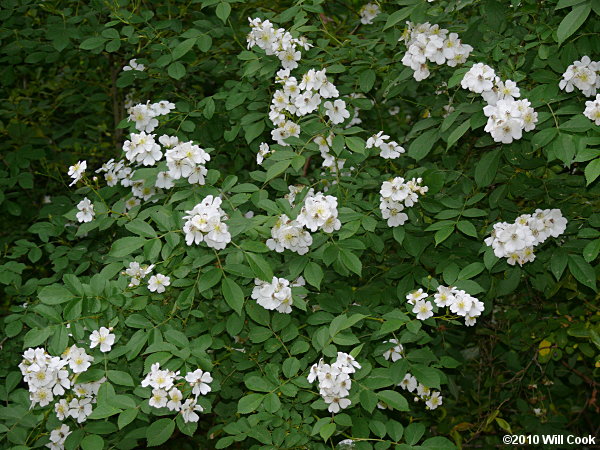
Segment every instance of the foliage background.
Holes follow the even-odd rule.
[[[182,330],[186,338],[170,363],[212,369],[219,386],[210,398],[213,409],[203,416],[193,437],[177,430],[168,445],[190,448],[222,446],[286,448],[331,445],[348,436],[363,438],[362,444],[384,448],[398,441],[414,447],[422,437],[445,436],[460,447],[497,445],[503,433],[598,435],[599,312],[597,287],[600,226],[598,174],[600,170],[599,129],[582,115],[584,96],[560,91],[557,84],[568,64],[586,54],[598,60],[599,6],[595,0],[539,1],[437,1],[405,0],[381,2],[382,12],[373,25],[359,25],[357,1],[141,1],[87,2],[3,0],[0,12],[0,77],[2,84],[0,173],[2,322],[0,437],[6,446],[37,446],[55,424],[39,410],[28,410],[28,399],[17,368],[24,347],[44,345],[58,355],[65,346],[67,322],[74,324],[75,336],[117,318],[123,352],[110,356],[111,364],[124,364],[138,385],[144,366],[167,356],[143,352],[147,344],[162,341],[170,329]],[[263,254],[259,244],[268,234],[267,217],[283,211],[276,201],[295,182],[313,183],[321,177],[318,159],[310,147],[285,173],[267,183],[265,172],[254,163],[259,142],[269,139],[268,109],[277,59],[246,48],[247,17],[270,17],[276,24],[308,37],[317,46],[303,56],[301,69],[327,67],[343,96],[358,91],[374,102],[357,99],[351,103],[361,109],[361,140],[382,129],[408,148],[408,154],[392,162],[355,153],[347,156],[361,170],[337,186],[343,229],[330,243],[320,239],[307,256]],[[163,224],[156,208],[138,211],[137,219],[150,221],[159,234],[140,236],[130,224],[132,218],[105,217],[87,228],[67,226],[73,207],[87,190],[67,190],[66,167],[83,158],[91,168],[119,155],[126,133],[124,101],[130,91],[138,101],[168,99],[178,104],[165,129],[212,149],[210,188],[192,188],[161,199]],[[476,48],[468,61],[490,63],[502,77],[515,80],[541,116],[535,130],[509,145],[495,144],[483,130],[482,104],[457,86],[466,68],[437,67],[430,78],[417,84],[400,61],[405,48],[398,40],[405,20],[439,23]],[[222,253],[226,275],[240,283],[247,298],[243,315],[236,315],[222,298],[214,253],[205,248],[185,248],[176,236],[184,200],[192,205],[209,192],[240,193],[238,209],[261,211],[258,220],[236,222],[240,249],[230,247]],[[347,414],[321,434],[327,415],[312,403],[317,398],[301,380],[329,345],[348,350],[364,342],[359,359],[374,368]],[[483,241],[496,221],[508,221],[539,208],[559,208],[570,221],[565,235],[539,250],[536,261],[521,268],[490,258]],[[404,295],[415,287],[455,282],[486,302],[485,314],[472,329],[438,320],[425,326],[404,324]],[[248,291],[255,270],[245,254],[262,254],[270,270],[286,279],[320,266],[323,280],[310,288],[309,300],[322,311],[267,316],[252,307]],[[402,377],[408,365],[426,365],[426,373],[441,380],[445,404],[437,410],[380,411],[373,406],[373,392]],[[127,235],[144,238],[144,245],[133,248],[149,260],[163,261],[177,280],[165,298],[122,292],[123,282],[116,279],[130,251],[114,244]],[[382,179],[408,173],[422,175],[431,192],[412,211],[403,231],[389,229],[373,210]],[[98,435],[107,447],[129,448],[145,444],[146,428],[155,418],[145,406],[130,425],[119,427],[115,416],[86,423],[79,436]],[[396,331],[410,352],[402,364],[384,362],[382,342]],[[363,314],[375,320],[361,319],[337,340],[328,324],[341,315]],[[49,285],[61,285],[74,300],[53,304],[37,297]],[[239,399],[259,392],[258,414],[240,412]],[[147,72],[120,72],[124,64],[135,55],[148,65]],[[101,188],[107,203],[116,203],[123,192]],[[193,47],[176,59],[177,46],[194,38]],[[234,351],[236,335],[249,345],[245,355]],[[281,372],[283,361],[294,356],[298,369]],[[444,119],[442,107],[452,100],[457,111]],[[144,336],[140,349],[131,349],[135,334]],[[391,106],[401,107],[397,117],[386,113]],[[127,396],[133,387],[113,386]],[[546,413],[536,417],[532,408],[543,408]],[[331,332],[320,342],[321,329]],[[445,81],[448,89],[435,95]],[[308,176],[301,171],[308,160]],[[396,318],[404,325],[393,329]]]

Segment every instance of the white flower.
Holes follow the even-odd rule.
[[[98,330],[93,331],[90,337],[91,345],[90,343],[90,348],[94,348],[100,344],[100,352],[110,352],[111,348],[115,341],[115,335],[110,333],[111,329],[104,327],[102,327]]]
[[[167,392],[163,389],[156,388],[152,390],[152,395],[149,401],[149,405],[153,407],[158,408],[166,407],[168,402],[167,396]]]
[[[172,411],[178,411],[181,409],[181,405],[182,405],[181,401],[183,398],[182,394],[180,390],[176,388],[173,388],[168,392],[169,396],[169,400],[166,405],[167,408]]]
[[[595,125],[600,125],[600,94],[597,94],[595,100],[591,101],[586,101],[586,107],[583,113],[584,115],[595,123]],[[600,74],[598,78],[600,81]]]
[[[330,119],[333,124],[337,124],[342,123],[345,119],[349,118],[350,114],[346,108],[346,103],[342,100],[338,99],[333,102],[329,101],[325,102],[324,106],[326,110],[326,114]]]
[[[440,393],[441,392],[434,392],[429,398],[426,402],[426,405],[428,409],[433,410],[437,408],[438,406],[442,405],[443,399]]]
[[[71,186],[79,181],[82,177],[87,167],[87,163],[84,159],[84,161],[80,161],[78,162],[74,165],[69,167],[68,174],[73,180],[69,186]]]
[[[70,401],[69,406],[69,416],[76,420],[79,423],[85,422],[87,418],[92,412],[92,400],[89,398],[77,399],[75,398]]]
[[[192,422],[196,422],[200,419],[197,413],[196,415],[196,411],[202,412],[203,408],[197,404],[195,399],[188,398],[182,406],[181,408],[181,412],[183,420],[187,423]]]
[[[268,144],[263,142],[259,145],[259,150],[257,154],[257,164],[262,165],[263,162],[266,155],[270,153],[270,149]]]
[[[416,391],[414,390],[417,389],[417,383],[418,385],[416,378],[409,373],[407,373],[399,384],[399,385],[402,389],[407,390],[410,392]]]
[[[86,353],[84,349],[73,345],[65,351],[66,356],[65,360],[68,361],[70,369],[75,373],[80,373],[84,372],[91,366],[91,362],[93,362],[94,358]]]
[[[138,63],[136,59],[132,59],[129,61],[129,65],[124,66],[122,70],[125,71],[129,71],[133,70],[138,71],[144,71],[146,67],[142,64]]]
[[[51,441],[45,445],[49,448],[55,450],[64,449],[64,444],[67,437],[71,434],[70,427],[64,424],[57,428],[51,431],[49,439]]]
[[[175,104],[166,100],[162,100],[158,102],[150,105],[150,107],[155,113],[158,116],[169,114],[171,110],[175,109]]]
[[[428,295],[424,293],[422,287],[417,290],[410,293],[406,295],[407,302],[411,305],[415,305],[415,302],[425,299],[429,296]]]
[[[433,307],[430,301],[418,300],[415,304],[412,310],[413,313],[417,314],[417,319],[421,320],[425,320],[433,316],[433,310],[432,312]]]
[[[165,292],[166,286],[170,286],[170,277],[158,273],[158,274],[152,276],[149,280],[148,285],[148,289],[152,292],[162,293]]]
[[[360,11],[360,15],[361,19],[360,20],[362,24],[372,24],[372,20],[380,13],[380,9],[378,4],[374,3],[367,3],[362,7]]]
[[[390,348],[383,353],[383,357],[387,360],[392,360],[392,362],[396,362],[398,360],[403,358],[403,353],[404,349],[402,345],[395,339],[391,339],[388,341],[384,341],[384,343],[388,343],[393,344]]]
[[[56,413],[57,418],[62,421],[66,418],[69,417],[69,405],[65,399],[61,399],[55,404],[54,409]]]
[[[192,393],[196,396],[201,395],[205,395],[212,390],[209,384],[214,380],[209,372],[204,372],[200,369],[198,369],[193,372],[188,372],[185,377],[186,381],[188,381],[192,387]]]
[[[92,221],[95,215],[94,206],[92,202],[87,198],[85,198],[77,204],[77,209],[80,211],[75,215],[78,221],[83,223]]]

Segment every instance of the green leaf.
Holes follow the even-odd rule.
[[[285,171],[291,164],[291,159],[286,160],[278,161],[273,164],[268,168],[265,181],[268,181],[276,177]]]
[[[457,228],[466,235],[478,238],[477,230],[476,229],[474,225],[470,222],[466,221],[459,221],[457,225]]]
[[[313,262],[309,262],[306,266],[304,270],[304,276],[307,282],[318,289],[320,289],[320,285],[323,278],[323,272],[321,268],[317,263]]]
[[[600,252],[600,239],[595,239],[586,245],[583,251],[583,256],[585,261],[589,263],[596,259],[596,258]]]
[[[550,262],[550,268],[557,281],[560,279],[567,265],[568,261],[568,256],[566,252],[561,249],[557,249],[552,255]]]
[[[354,136],[346,136],[344,139],[346,146],[352,151],[356,153],[362,154],[364,153],[366,148],[365,145],[366,145],[364,140],[358,137]]]
[[[195,38],[191,38],[183,41],[176,46],[172,53],[173,62],[174,61],[182,57],[191,50],[196,43],[197,39]]]
[[[368,69],[360,73],[359,80],[359,86],[362,92],[366,93],[370,91],[373,87],[376,79],[376,75],[374,71],[370,69]]]
[[[584,173],[585,173],[586,183],[588,185],[595,181],[600,175],[600,157],[590,162],[586,167]]]
[[[501,155],[501,150],[495,150],[486,153],[477,164],[475,168],[474,178],[476,183],[479,187],[484,187],[490,185],[493,181],[497,172]]]
[[[322,437],[324,441],[327,441],[334,433],[336,429],[336,424],[332,422],[333,423],[329,423],[322,427],[319,431],[320,436]]]
[[[146,432],[147,442],[148,446],[157,446],[162,444],[166,442],[171,436],[174,430],[175,426],[175,421],[171,419],[164,418],[158,420],[154,422],[147,428]]]
[[[38,297],[42,303],[50,305],[55,305],[64,303],[76,298],[71,292],[62,286],[58,285],[51,285],[45,287],[39,292]]]
[[[270,392],[274,390],[276,386],[265,378],[258,376],[247,376],[244,381],[245,385],[251,390],[261,392]]]
[[[223,21],[223,23],[225,23],[230,14],[231,10],[231,6],[227,3],[226,2],[222,2],[217,5],[216,12],[217,17]]]
[[[295,376],[300,368],[300,362],[297,358],[293,357],[289,357],[283,362],[282,367],[282,372],[287,378],[291,378]]]
[[[82,450],[102,450],[104,447],[104,440],[101,436],[95,435],[87,435],[81,440],[80,446]]]
[[[584,260],[582,256],[570,254],[568,258],[568,266],[570,271],[577,280],[584,285],[596,290],[596,275],[593,267],[588,263]]]
[[[389,16],[383,29],[384,31],[410,16],[414,8],[415,7],[405,7],[400,9],[389,15]]]
[[[207,34],[203,34],[197,38],[197,45],[199,49],[203,52],[208,52],[212,46],[212,40],[211,36]]]
[[[93,50],[102,46],[103,46],[107,39],[102,37],[92,37],[87,39],[86,39],[80,44],[79,48],[83,49],[84,50]]]
[[[339,254],[339,258],[343,265],[350,270],[360,276],[362,271],[362,264],[359,258],[353,253],[347,249],[342,249]]]
[[[410,145],[408,151],[408,155],[418,161],[424,158],[430,152],[438,138],[438,133],[437,129],[432,129],[425,132],[415,139]]]
[[[124,386],[135,386],[134,382],[130,374],[126,372],[114,370],[108,370],[107,375],[109,380],[116,384]]]
[[[186,70],[183,64],[179,62],[174,62],[169,65],[167,72],[170,77],[175,79],[178,80],[184,77],[186,73]]]
[[[414,445],[420,440],[423,435],[425,431],[425,426],[418,422],[413,422],[405,428],[404,435],[404,439],[408,445]]]
[[[444,241],[451,235],[454,230],[454,224],[450,225],[440,229],[436,232],[434,236],[435,244],[436,246],[443,242]]]
[[[482,272],[485,268],[483,264],[478,262],[475,262],[468,265],[461,270],[458,275],[458,279],[465,280],[472,278]]]
[[[238,405],[237,412],[241,414],[248,414],[256,410],[260,405],[264,398],[264,394],[252,393],[243,397],[238,401]]]
[[[389,406],[390,406],[399,411],[409,411],[410,409],[407,400],[399,393],[395,391],[391,390],[385,390],[376,393],[378,398]]]
[[[131,256],[136,250],[142,247],[145,243],[146,239],[139,237],[125,237],[120,239],[119,239],[114,242],[109,253],[109,256],[120,258],[127,256]]]
[[[143,237],[154,238],[157,236],[155,231],[150,224],[140,219],[136,219],[124,225],[126,226],[124,227],[133,233]]]
[[[222,282],[222,293],[228,305],[235,311],[240,315],[244,304],[244,296],[242,290],[237,283],[230,278],[224,278]]]
[[[270,282],[273,277],[273,272],[268,262],[260,255],[254,253],[246,252],[245,255],[252,270],[256,277],[264,281]]]
[[[449,148],[461,138],[466,132],[469,129],[470,125],[470,119],[468,119],[457,127],[457,128],[452,131],[448,137],[447,144],[447,148]]]
[[[137,417],[139,410],[138,408],[131,408],[133,409],[129,409],[125,410],[119,414],[118,421],[117,421],[119,429],[123,428],[133,421]]]
[[[446,438],[442,436],[435,436],[427,439],[421,444],[420,448],[424,450],[456,450],[456,447],[453,442]]]
[[[422,365],[413,365],[409,371],[416,377],[417,381],[430,388],[439,388],[440,378],[438,373],[435,369]]]
[[[587,2],[573,8],[561,22],[558,27],[557,32],[557,43],[560,45],[576,31],[577,31],[587,18],[591,10],[591,2]]]

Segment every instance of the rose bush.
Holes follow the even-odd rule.
[[[24,95],[19,77],[41,84],[39,69],[50,66],[56,83],[74,87],[63,95],[81,104],[82,119],[34,139],[24,132],[49,126],[2,110],[7,157],[6,206],[26,227],[7,234],[2,276],[7,302],[3,338],[0,436],[7,446],[92,449],[166,445],[194,448],[446,448],[499,445],[501,434],[593,434],[600,346],[597,283],[600,246],[598,91],[600,67],[594,44],[600,31],[598,4],[591,0],[486,2],[404,0],[364,3],[355,1],[241,2],[226,0],[39,4],[6,0],[2,46],[7,97]],[[40,208],[20,216],[24,196],[17,186],[35,191]],[[92,87],[87,97],[77,80],[83,77]],[[36,145],[67,152],[45,151],[30,157]],[[42,188],[43,173],[56,179]]]

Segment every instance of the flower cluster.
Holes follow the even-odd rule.
[[[338,218],[337,203],[337,198],[329,195],[325,196],[323,193],[319,192],[314,195],[309,194],[305,197],[304,204],[296,220],[300,225],[304,226],[315,233],[319,228],[327,233],[331,233],[336,230],[340,230],[341,223]]]
[[[398,384],[403,390],[407,390],[409,392],[415,392],[416,396],[414,398],[415,401],[423,400],[429,410],[434,410],[444,402],[440,392],[434,391],[422,384],[417,382],[416,378],[411,373],[406,373],[402,381]]]
[[[271,282],[264,281],[257,278],[254,280],[255,286],[250,297],[258,302],[256,303],[268,310],[275,310],[281,313],[290,314],[292,311],[293,298],[292,297],[292,287],[302,286],[306,283],[301,276],[293,283],[284,278],[278,278],[274,276]]]
[[[383,182],[380,191],[380,208],[383,218],[387,220],[387,226],[394,227],[404,224],[408,217],[403,211],[405,207],[411,207],[418,201],[419,195],[424,195],[428,190],[428,186],[421,186],[422,178],[414,178],[405,182],[404,178],[400,177],[396,177],[390,181]]]
[[[287,120],[286,114],[301,117],[316,111],[323,99],[337,98],[339,94],[338,90],[326,75],[326,69],[318,71],[311,69],[303,75],[300,82],[290,74],[290,70],[284,69],[277,72],[276,82],[283,87],[274,92],[270,108],[269,118],[276,127],[271,133],[274,140],[282,146],[287,146],[285,139],[299,136],[301,129],[299,125],[291,120]],[[324,104],[327,113],[333,124],[342,123],[349,115],[344,100],[335,100],[333,103],[329,101]]]
[[[320,395],[328,406],[328,412],[336,413],[350,406],[351,400],[347,398],[351,387],[351,382],[350,375],[362,366],[349,354],[338,352],[336,361],[330,365],[324,363],[322,359],[318,363],[313,365],[307,378],[308,382],[311,383],[318,379]]]
[[[19,365],[24,381],[28,384],[30,395],[30,399],[33,407],[37,404],[43,407],[47,405],[54,400],[54,395],[63,395],[66,389],[71,388],[71,381],[69,377],[69,372],[65,369],[69,362],[59,357],[51,357],[43,348],[29,349],[24,352],[22,361]]]
[[[179,371],[175,372],[168,370],[160,370],[160,363],[153,363],[150,371],[141,383],[142,387],[152,387],[152,394],[149,401],[150,406],[156,408],[166,408],[171,411],[175,411],[181,413],[184,422],[198,422],[199,418],[195,411],[202,412],[203,408],[197,402],[199,396],[208,394],[211,390],[210,384],[213,380],[211,374],[200,369],[187,373],[185,379],[191,388],[191,395],[183,402],[184,393],[178,388],[184,388],[184,383],[176,384],[176,381],[184,379],[180,376]]]
[[[488,104],[483,110],[488,120],[484,130],[490,134],[495,142],[510,143],[516,139],[521,139],[523,131],[533,131],[538,120],[538,116],[528,99],[514,100],[520,96],[520,91],[515,82],[510,80],[502,81],[491,67],[481,63],[477,63],[465,74],[461,82],[462,87],[475,93],[479,93]]]
[[[209,154],[203,149],[190,141],[176,144],[171,148],[166,151],[166,158],[169,178],[175,180],[186,177],[189,184],[204,184],[207,171],[205,165],[211,158]],[[163,175],[162,182],[165,186],[172,187],[172,183]]]
[[[171,110],[175,109],[175,104],[165,100],[163,100],[156,103],[150,104],[149,100],[146,104],[141,103],[133,106],[128,109],[128,121],[133,121],[137,130],[150,133],[157,127],[159,123],[156,117],[169,114]]]
[[[367,140],[366,144],[366,148],[370,149],[374,147],[379,149],[380,151],[379,155],[385,159],[394,159],[398,158],[401,154],[405,153],[405,149],[396,142],[394,141],[387,141],[390,136],[383,134],[385,132],[381,131],[380,132],[372,136]]]
[[[440,285],[433,297],[433,301],[438,308],[449,308],[452,313],[465,318],[465,326],[473,326],[476,322],[476,318],[479,317],[484,310],[484,303],[462,290],[452,287],[447,287]],[[428,294],[424,293],[422,289],[419,289],[410,293],[406,297],[407,303],[413,307],[411,311],[417,315],[417,319],[422,320],[426,320],[433,315],[433,306],[431,301],[427,300]]]
[[[569,93],[573,91],[575,87],[580,90],[585,96],[590,97],[595,95],[598,89],[600,89],[600,61],[593,61],[586,55],[579,61],[574,61],[572,65],[569,65],[562,77],[562,79],[559,83],[559,88]]]
[[[49,355],[44,348],[27,349],[24,353],[22,361],[19,365],[24,381],[28,384],[32,409],[37,404],[42,407],[49,405],[57,397],[68,395],[68,398],[61,398],[54,405],[54,410],[58,419],[62,421],[70,417],[80,423],[84,422],[92,412],[92,405],[96,403],[96,397],[105,377],[95,382],[75,384],[76,377],[87,370],[94,358],[87,354],[84,349],[72,345],[59,357]],[[61,439],[50,439],[55,446],[49,448],[61,448]],[[68,389],[72,390],[73,394],[66,394]],[[93,343],[95,331],[90,338]]]
[[[595,100],[585,102],[586,107],[583,114],[595,123],[595,124],[600,126],[600,94],[597,94]],[[600,75],[598,78],[600,79]]]
[[[148,134],[143,131],[137,134],[132,132],[131,136],[131,140],[126,140],[123,145],[123,150],[128,161],[146,166],[151,166],[156,164],[163,156],[160,145],[154,140],[155,134]]]
[[[296,220],[292,220],[286,215],[282,213],[271,230],[271,238],[266,241],[268,248],[280,253],[287,249],[302,255],[307,253],[313,241],[311,234],[304,229],[303,225]]]
[[[120,182],[122,186],[127,187],[132,186],[132,178],[133,172],[131,168],[125,165],[125,161],[121,160],[115,163],[114,159],[111,159],[103,164],[100,168],[96,170],[96,173],[100,173],[104,172],[104,177],[107,185],[111,187],[114,186]]]
[[[183,228],[187,245],[198,244],[203,241],[210,247],[219,250],[224,249],[231,240],[231,235],[228,230],[227,225],[222,221],[229,219],[220,206],[222,202],[221,198],[208,195],[202,202],[198,204],[191,210],[185,212],[189,215],[182,217],[186,221]]]
[[[77,204],[78,211],[76,217],[78,221],[83,223],[92,221],[95,215],[94,206],[92,202],[86,197]]]
[[[367,3],[361,8],[359,13],[360,15],[360,20],[362,24],[372,24],[373,19],[380,13],[380,8],[378,4],[374,3]]]
[[[275,29],[272,23],[268,20],[263,21],[259,18],[248,18],[250,24],[251,30],[247,37],[248,49],[257,46],[265,51],[267,55],[275,55],[279,58],[284,69],[293,69],[298,67],[298,62],[301,58],[301,52],[296,48],[300,47],[306,50],[312,47],[303,36],[297,40],[288,32],[284,28]]]
[[[439,27],[439,25],[427,22],[423,24],[414,24],[411,22],[407,22],[407,28],[400,40],[404,41],[407,47],[407,51],[402,59],[402,63],[413,70],[415,80],[420,81],[429,77],[430,73],[427,61],[441,65],[446,64],[451,67],[464,63],[474,48],[467,44],[462,44],[456,33],[451,33],[447,30]]]
[[[502,222],[494,224],[491,236],[485,239],[485,243],[493,248],[495,255],[500,258],[506,257],[509,264],[514,265],[518,262],[520,266],[535,259],[533,248],[544,242],[551,236],[555,238],[561,235],[566,230],[567,219],[563,217],[560,209],[538,209],[532,214],[525,214],[518,217],[513,224]]]

